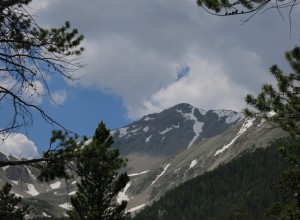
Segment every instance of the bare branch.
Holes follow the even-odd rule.
[[[26,9],[31,0],[17,0],[15,1],[6,1],[1,3],[0,12],[0,102],[9,107],[12,111],[8,120],[8,124],[5,128],[1,124],[0,134],[10,133],[15,131],[21,127],[25,127],[33,122],[32,113],[35,111],[39,112],[43,119],[50,124],[54,124],[65,130],[67,129],[46,113],[39,105],[26,100],[34,96],[38,98],[42,96],[36,83],[39,82],[52,102],[56,103],[52,98],[50,85],[47,81],[48,75],[55,75],[73,81],[78,79],[74,77],[74,72],[83,67],[78,61],[78,57],[83,52],[83,48],[79,46],[84,37],[78,34],[76,29],[71,29],[69,22],[60,28],[44,29],[40,27]]]
[[[36,159],[28,159],[24,160],[10,161],[11,160],[7,161],[0,161],[0,167],[11,166],[27,165],[31,165],[42,162],[49,162],[50,160],[50,158],[38,158]]]

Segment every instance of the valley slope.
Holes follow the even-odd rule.
[[[249,148],[264,147],[276,138],[286,136],[282,131],[258,120],[246,118],[240,113],[228,110],[200,110],[188,104],[180,104],[159,113],[148,115],[126,126],[111,131],[114,141],[114,147],[118,148],[122,156],[128,158],[128,166],[124,170],[130,175],[130,181],[118,197],[117,201],[128,200],[128,211],[133,213],[156,200],[168,190],[175,187],[184,182],[228,162]],[[70,208],[69,199],[76,191],[76,179],[68,182],[64,180],[58,180],[48,183],[41,183],[36,180],[37,171],[28,165],[18,167],[7,167],[0,169],[0,186],[6,182],[13,184],[13,192],[24,197],[25,201],[35,206],[34,215],[41,216],[61,217],[65,215],[65,211]],[[9,155],[0,154],[0,160],[14,160],[19,159]]]

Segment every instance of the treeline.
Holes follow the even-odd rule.
[[[148,206],[134,217],[135,220],[142,220],[149,219],[153,220],[160,219],[167,220],[182,219],[180,220],[199,219],[211,220],[214,219],[266,219],[266,210],[280,197],[275,186],[282,172],[287,166],[279,156],[277,149],[278,143],[273,143],[272,146],[265,149],[257,149],[251,152],[246,152],[230,162],[202,175],[182,184],[166,193],[166,194],[150,206]]]

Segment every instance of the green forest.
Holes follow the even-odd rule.
[[[152,204],[136,215],[133,219],[137,220],[141,219],[183,219],[265,219],[267,210],[273,202],[279,199],[279,193],[276,187],[276,184],[282,172],[287,166],[279,156],[277,149],[278,143],[273,143],[273,145],[265,149],[255,149],[253,153],[249,150],[230,162],[220,166],[216,169],[182,184],[166,193],[162,198]]]

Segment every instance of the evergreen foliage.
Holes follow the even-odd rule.
[[[228,219],[266,219],[265,211],[278,196],[273,184],[278,180],[280,173],[284,170],[287,165],[280,161],[278,153],[274,146],[263,149],[257,149],[253,152],[250,151],[243,154],[226,164],[220,166],[214,170],[206,173],[182,184],[179,186],[169,191],[162,197],[136,215],[133,219],[137,220],[152,219],[150,220],[199,219],[211,220]],[[272,145],[278,145],[278,142]]]
[[[20,220],[25,219],[25,215],[29,213],[29,208],[26,204],[26,206],[20,206],[20,203],[22,199],[23,198],[15,196],[15,194],[11,193],[10,192],[12,186],[10,184],[6,183],[2,188],[0,191],[0,219],[3,220]]]
[[[52,131],[52,136],[50,140],[50,145],[49,150],[43,153],[43,157],[41,163],[35,163],[31,165],[35,167],[40,171],[38,178],[38,180],[43,181],[50,181],[56,178],[63,178],[68,179],[71,177],[71,173],[66,170],[74,170],[75,169],[74,165],[74,161],[78,158],[81,153],[81,150],[84,146],[87,139],[85,135],[81,141],[78,141],[78,135],[73,136],[69,136],[69,132],[57,131]]]
[[[7,116],[7,125],[2,125],[0,132],[1,138],[5,141],[5,136],[16,131],[21,127],[31,125],[33,118],[33,111],[37,111],[46,122],[57,125],[65,131],[53,131],[49,149],[40,158],[14,161],[0,161],[0,167],[22,165],[33,165],[40,169],[39,180],[48,181],[57,178],[69,178],[70,173],[66,169],[76,169],[73,163],[77,163],[77,175],[83,178],[79,186],[79,193],[72,200],[75,208],[71,215],[77,217],[87,216],[87,219],[104,219],[121,219],[125,216],[124,211],[126,204],[117,205],[114,201],[117,193],[126,185],[128,178],[127,173],[118,175],[117,171],[125,165],[125,160],[120,158],[118,150],[108,150],[113,141],[102,122],[98,128],[91,144],[83,148],[86,138],[78,143],[77,136],[69,138],[69,132],[32,100],[32,97],[44,95],[38,90],[43,86],[53,102],[50,89],[46,80],[50,74],[70,80],[75,80],[74,72],[82,67],[77,58],[84,50],[80,45],[84,37],[78,34],[77,29],[72,29],[68,20],[62,27],[46,29],[39,26],[29,12],[27,5],[33,0],[0,0],[0,103],[4,103]],[[4,196],[8,194],[11,186],[7,185],[0,192]],[[95,191],[100,198],[92,197],[86,193],[85,186],[92,195]],[[22,210],[10,205],[14,214],[18,214]],[[7,202],[20,202],[19,198],[5,197],[15,199]],[[89,203],[84,203],[84,198]],[[95,206],[99,209],[92,210]],[[24,212],[28,211],[25,206]],[[56,147],[52,146],[57,143]]]
[[[38,178],[41,181],[49,181],[58,178],[63,178],[68,179],[75,175],[81,180],[77,185],[79,190],[74,197],[71,197],[71,203],[75,209],[69,211],[70,219],[86,219],[90,220],[97,219],[123,219],[128,215],[124,212],[128,202],[124,201],[120,204],[116,204],[116,196],[125,186],[129,180],[129,178],[126,173],[119,174],[118,171],[125,166],[127,161],[119,156],[119,152],[117,148],[109,149],[113,143],[112,136],[102,121],[96,130],[91,142],[88,145],[86,136],[79,142],[77,136],[71,138],[68,132],[58,131],[53,131],[51,141],[50,149],[45,153],[42,161],[33,165],[38,168],[40,172]],[[0,204],[1,202],[1,195],[6,195],[9,191],[11,187],[10,185],[0,191]],[[19,213],[17,206],[8,206],[14,209],[13,213]],[[27,207],[24,212],[29,213]],[[19,197],[17,202],[21,201]],[[3,204],[7,203],[6,199]]]
[[[67,21],[63,27],[47,29],[40,27],[28,11],[28,4],[33,0],[14,0],[10,1],[4,0],[0,0],[0,77],[1,81],[0,86],[0,102],[6,107],[7,125],[2,124],[0,130],[0,134],[4,135],[15,131],[19,128],[31,124],[33,119],[32,112],[36,111],[40,113],[44,120],[52,124],[56,124],[62,128],[64,127],[56,121],[45,112],[36,102],[32,101],[32,97],[43,95],[40,90],[42,86],[52,100],[49,86],[46,80],[49,76],[58,76],[70,80],[74,80],[73,72],[82,67],[77,61],[76,57],[82,53],[83,49],[80,44],[84,37],[78,34],[77,30],[71,28],[70,22]]]
[[[273,218],[292,219],[300,219],[300,138],[300,57],[300,47],[295,47],[293,50],[286,52],[285,56],[292,71],[290,74],[284,74],[283,72],[277,65],[273,65],[270,69],[270,73],[274,76],[277,82],[276,88],[272,85],[268,84],[263,85],[261,93],[256,97],[248,94],[245,101],[259,112],[255,112],[245,108],[245,113],[250,116],[260,117],[272,124],[278,126],[289,133],[292,139],[287,143],[283,144],[280,148],[280,153],[283,158],[290,163],[292,167],[283,173],[280,179],[279,185],[282,196],[280,200],[272,205],[269,213]]]
[[[83,48],[79,46],[83,39],[83,36],[78,34],[77,29],[71,29],[70,22],[66,22],[62,27],[46,29],[39,26],[28,11],[28,6],[33,0],[16,0],[10,1],[4,0],[0,0],[0,99],[0,103],[5,112],[8,124],[1,123],[0,133],[1,141],[5,141],[6,136],[20,128],[20,127],[30,125],[33,119],[33,111],[39,112],[45,121],[59,126],[66,131],[64,127],[47,114],[36,102],[32,101],[32,97],[44,95],[38,90],[42,87],[47,91],[51,100],[51,92],[46,80],[50,76],[56,76],[71,80],[75,80],[73,75],[75,71],[82,67],[77,61],[79,55],[83,52]],[[0,161],[0,167],[22,165],[35,165],[41,169],[40,179],[45,180],[51,180],[57,177],[67,177],[67,173],[65,169],[69,164],[70,160],[77,156],[77,152],[73,150],[79,147],[74,140],[78,137],[68,138],[70,132],[55,131],[52,135],[50,147],[41,158],[11,161]],[[56,147],[52,148],[56,139],[61,141]]]
[[[270,0],[197,0],[197,4],[210,14],[213,14],[219,16],[224,16],[244,14],[251,14],[251,17],[252,16],[263,10],[271,9],[273,8],[277,8],[279,12],[279,10],[285,8],[289,8],[290,12],[292,11],[294,7],[298,5],[300,2],[299,0],[290,1],[286,0],[276,1],[276,4],[272,5],[270,5],[272,1]]]
[[[119,169],[120,169],[126,165],[126,160],[120,158],[118,149],[109,149],[113,143],[112,135],[111,137],[109,130],[107,130],[103,122],[101,122],[96,130],[91,143],[81,149],[81,153],[77,159],[76,164],[77,169],[76,173],[80,178],[80,183],[77,184],[78,190],[75,196],[71,197],[71,204],[73,205],[74,209],[68,212],[71,219],[91,220],[106,219],[124,219],[126,215],[125,210],[127,203],[125,200],[120,204],[116,204],[116,197],[118,194],[125,186],[129,180],[129,178],[126,173],[118,174]]]
[[[262,86],[262,90],[256,98],[252,95],[247,95],[245,99],[248,105],[253,107],[260,112],[259,114],[246,108],[245,113],[248,115],[263,118],[268,121],[280,126],[284,130],[288,132],[294,139],[300,137],[300,129],[299,125],[300,119],[300,60],[300,47],[295,47],[294,49],[285,53],[285,57],[287,61],[293,72],[286,75],[277,65],[270,66],[270,73],[273,75],[277,82],[276,88],[270,84],[265,84]]]

